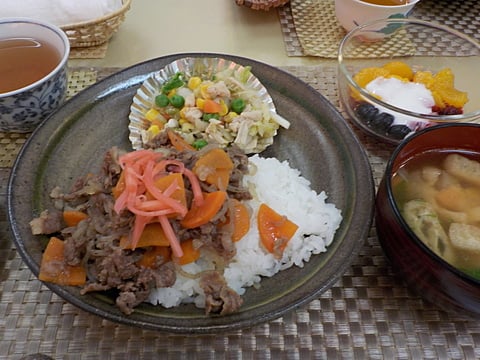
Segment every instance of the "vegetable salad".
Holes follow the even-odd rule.
[[[142,140],[144,144],[150,143],[158,135],[170,129],[174,131],[195,148],[199,149],[212,142],[222,147],[234,144],[246,153],[259,153],[272,143],[279,127],[289,128],[290,122],[275,113],[262,98],[257,89],[250,87],[248,81],[251,75],[251,67],[243,67],[236,70],[226,68],[216,73],[212,76],[189,76],[182,72],[177,72],[172,76],[159,88],[151,107],[144,115],[149,124],[148,129],[142,132]]]

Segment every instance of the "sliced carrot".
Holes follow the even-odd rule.
[[[188,240],[184,241],[181,242],[181,246],[183,251],[183,256],[176,258],[175,259],[176,262],[181,265],[185,265],[193,262],[197,260],[200,256],[200,250],[194,247],[192,238]]]
[[[234,231],[232,235],[232,241],[236,242],[243,238],[248,232],[250,228],[250,214],[246,206],[238,200],[234,199],[234,216],[233,221],[234,227]]]
[[[196,151],[196,149],[186,141],[178,134],[175,131],[171,130],[167,130],[167,134],[170,141],[173,147],[178,151],[183,151],[187,150],[192,151]]]
[[[166,246],[154,246],[147,249],[143,255],[136,263],[137,265],[142,267],[154,269],[160,265],[170,261],[171,257],[171,251],[170,247]],[[163,259],[160,262],[160,256]]]
[[[200,207],[194,202],[184,218],[180,222],[184,228],[193,228],[198,227],[207,223],[215,216],[222,207],[227,197],[226,191],[215,191],[217,192],[205,193],[203,203]]]
[[[203,206],[204,200],[199,180],[196,175],[181,162],[177,160],[165,159],[163,154],[150,150],[139,150],[122,155],[118,160],[124,174],[125,185],[123,190],[115,201],[114,210],[117,214],[126,209],[135,215],[134,225],[129,238],[130,247],[135,250],[146,225],[154,221],[159,222],[175,256],[180,258],[183,253],[178,239],[168,217],[174,214],[184,218],[188,212],[187,207],[175,197],[183,197],[184,190],[178,178],[171,181],[166,181],[166,189],[162,192],[154,182],[168,172],[180,173],[188,178],[193,194],[193,204],[198,207]],[[207,214],[211,209],[207,207]],[[149,199],[148,193],[151,195]]]
[[[279,214],[265,204],[261,204],[258,211],[257,218],[258,228],[261,241],[264,247],[268,252],[272,253],[277,257],[281,257],[282,254],[289,241],[293,236],[299,227],[286,217]]]
[[[233,167],[233,163],[228,154],[223,149],[215,148],[206,153],[197,160],[192,170],[200,179],[212,185],[216,185],[219,190],[224,190],[227,188]]]
[[[169,196],[173,199],[177,200],[180,203],[185,207],[187,206],[185,188],[184,180],[182,174],[178,173],[173,173],[161,177],[157,179],[154,183],[156,188],[163,192],[164,192],[171,186],[175,183],[175,189]],[[147,191],[147,199],[151,199],[155,197],[151,193]]]
[[[169,246],[169,241],[166,236],[160,223],[154,222],[146,225],[141,234],[136,247],[140,247],[140,248],[152,246]],[[129,238],[127,237],[121,237],[120,242],[120,247],[126,249],[131,249],[133,248]]]
[[[126,186],[125,181],[125,173],[126,172],[122,171],[116,185],[113,187],[112,192],[114,199],[118,199],[120,196],[124,191]]]
[[[225,190],[229,184],[231,172],[231,169],[224,169],[218,168],[215,170],[215,174],[213,174],[207,177],[206,181],[211,184],[216,185],[218,189]]]
[[[231,204],[232,210],[229,214],[227,220],[223,226],[229,226],[230,222],[230,218],[233,218],[233,224],[232,241],[236,242],[242,239],[248,232],[250,228],[250,214],[247,208],[243,203],[236,199],[231,199]]]
[[[87,214],[81,211],[73,210],[66,210],[64,211],[63,212],[63,217],[64,221],[68,227],[75,226],[81,221],[89,217],[88,216]]]
[[[473,197],[463,188],[460,186],[452,185],[441,190],[436,193],[435,198],[439,205],[449,210],[463,212],[473,207],[472,201]]]
[[[168,165],[174,165],[175,169],[180,172],[184,171],[183,163],[173,160],[166,160],[155,164],[151,162],[145,166],[145,167],[142,177],[143,184],[147,191],[145,199],[149,199],[153,198],[158,200],[158,206],[156,210],[160,210],[170,209],[172,213],[177,213],[183,216],[187,213],[186,200],[182,203],[173,197],[175,193],[180,199],[184,193],[184,185],[183,178],[181,176],[173,176],[163,180],[160,180],[161,177],[165,177],[165,172]],[[144,198],[139,196],[137,204],[142,204]],[[166,213],[153,215],[153,216],[162,215],[166,215]],[[153,208],[148,211],[155,211],[155,209]]]
[[[213,100],[207,99],[206,98],[204,102],[203,109],[204,113],[214,114],[215,113],[221,113],[222,111],[222,107],[220,104]]]
[[[49,241],[42,257],[39,274],[39,280],[54,283],[61,285],[70,285],[75,286],[80,285],[84,285],[86,281],[86,269],[82,266],[71,266],[66,263],[64,255],[64,242],[56,237],[51,237]]]

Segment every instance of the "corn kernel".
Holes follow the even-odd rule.
[[[152,108],[145,113],[145,117],[149,122],[156,120],[160,114],[156,109]]]
[[[219,114],[220,116],[224,116],[229,112],[229,108],[228,107],[222,98],[220,101],[220,104],[222,109]]]
[[[176,95],[177,91],[177,89],[171,89],[173,90],[169,91],[167,95],[169,98],[175,95]]]
[[[196,101],[196,107],[197,107],[201,110],[205,109],[204,108],[205,100],[201,98],[197,98]]]
[[[191,77],[188,81],[188,88],[190,88],[192,90],[196,89],[201,83],[202,81],[200,77],[194,76],[195,77]]]
[[[232,111],[230,112],[223,118],[224,122],[228,123],[232,122],[235,117],[239,116],[238,114]]]
[[[211,84],[204,84],[200,86],[200,92],[201,96],[205,99],[209,99],[210,97],[210,95],[208,93],[208,89],[210,85]]]
[[[184,107],[181,108],[179,112],[180,117],[182,118],[186,118],[185,115],[185,113],[187,109],[188,108],[184,106]]]
[[[152,135],[155,136],[159,133],[160,133],[160,129],[159,126],[155,125],[153,125],[149,127],[147,131]]]

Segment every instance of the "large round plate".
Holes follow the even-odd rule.
[[[368,234],[373,214],[374,190],[371,170],[363,148],[340,114],[323,96],[300,80],[276,68],[249,59],[217,54],[201,54],[207,57],[222,57],[250,67],[268,90],[274,101],[279,114],[292,122],[289,130],[280,130],[273,145],[266,150],[263,156],[274,156],[281,160],[289,160],[291,166],[299,169],[317,191],[326,190],[329,200],[342,210],[343,221],[326,253],[314,256],[303,268],[293,267],[263,281],[259,289],[249,289],[244,296],[244,303],[239,312],[225,316],[206,316],[201,310],[189,305],[171,309],[145,304],[140,305],[132,315],[126,316],[119,311],[108,294],[92,294],[81,296],[78,288],[45,283],[52,291],[79,308],[113,321],[145,328],[182,333],[208,333],[248,327],[276,318],[312,300],[331,287],[350,265],[362,246]],[[48,192],[57,185],[67,188],[79,177],[90,171],[97,169],[105,152],[113,145],[130,150],[128,116],[133,96],[144,80],[154,72],[177,59],[192,54],[179,54],[155,59],[129,68],[100,81],[74,97],[38,127],[23,147],[13,167],[7,194],[9,219],[16,246],[23,259],[34,274],[38,275],[42,252],[47,238],[31,236],[29,221],[43,210],[52,206]]]

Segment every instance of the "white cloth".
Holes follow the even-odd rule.
[[[11,17],[27,17],[45,21],[61,26],[92,20],[105,16],[121,8],[122,4],[122,0],[0,0],[0,18]]]

